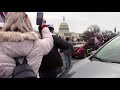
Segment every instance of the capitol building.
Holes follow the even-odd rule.
[[[65,17],[63,17],[63,20],[60,25],[58,35],[63,38],[65,39],[67,37],[74,39],[80,39],[80,34],[79,33],[71,32],[70,33],[69,28],[67,22],[65,21]]]

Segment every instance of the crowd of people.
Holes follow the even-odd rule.
[[[95,32],[92,36],[87,42],[84,47],[84,48],[86,51],[86,55],[89,56],[90,55],[92,51],[96,50],[100,47],[111,39],[117,35],[115,33],[109,34],[95,34]]]

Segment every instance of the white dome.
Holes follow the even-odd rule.
[[[63,17],[63,20],[60,25],[60,28],[68,28],[68,25],[65,20],[65,17]]]

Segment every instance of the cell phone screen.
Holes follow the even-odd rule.
[[[43,12],[37,12],[37,20],[36,24],[38,25],[42,25],[43,19]]]

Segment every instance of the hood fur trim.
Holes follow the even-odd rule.
[[[24,33],[18,32],[5,32],[1,31],[0,34],[0,42],[5,41],[14,42],[18,42],[26,40],[35,40],[39,39],[39,37],[37,33],[35,32],[28,32]]]

